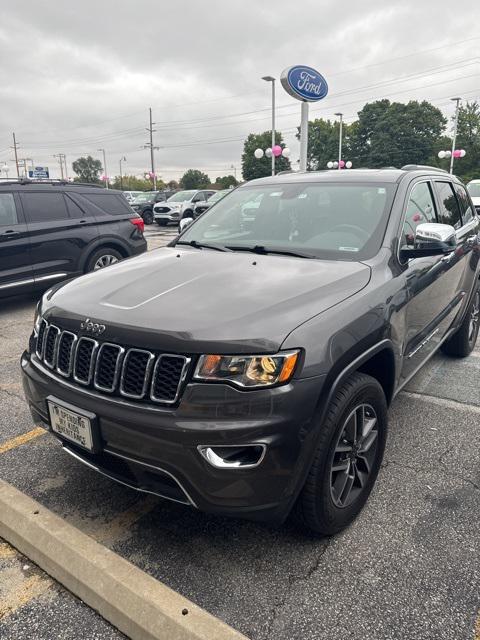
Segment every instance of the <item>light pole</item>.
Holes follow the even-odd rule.
[[[234,175],[235,181],[237,181],[236,176],[237,175],[236,172],[236,167],[232,164],[230,168],[234,170]]]
[[[342,147],[343,125],[343,113],[339,112],[334,114],[334,115],[339,117],[340,118],[339,127],[339,141],[338,162],[338,169],[341,169],[341,166],[340,166],[342,158]]]
[[[122,156],[119,161],[120,175],[120,187],[123,192],[123,182],[122,165],[122,161],[125,162],[126,162],[126,157],[124,156]]]
[[[105,183],[105,188],[107,189],[109,188],[108,183],[108,175],[106,163],[106,153],[104,148],[99,149],[97,150],[100,151],[103,153],[103,164]]]
[[[450,174],[453,174],[454,154],[456,142],[457,130],[458,123],[459,107],[461,99],[459,96],[455,98],[451,98],[452,101],[456,102],[455,119],[454,124],[454,128],[452,144],[451,156],[450,163]]]
[[[267,82],[271,82],[272,90],[272,139],[271,148],[273,149],[276,143],[275,142],[275,78],[271,76],[265,76],[261,79]],[[275,174],[275,157],[272,152],[271,164],[272,170],[272,176],[276,175]]]

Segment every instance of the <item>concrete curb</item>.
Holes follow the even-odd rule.
[[[0,480],[0,536],[26,556],[126,635],[134,640],[248,640],[243,635],[144,572],[126,560],[100,544],[4,481]]]

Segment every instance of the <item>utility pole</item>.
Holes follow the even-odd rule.
[[[271,82],[272,107],[272,111],[271,115],[272,119],[272,138],[271,147],[272,151],[271,162],[271,168],[272,176],[276,175],[275,174],[275,157],[273,153],[273,148],[275,145],[275,83],[275,78],[271,76],[265,76],[261,78],[267,82]]]
[[[234,171],[234,176],[236,182],[237,179],[237,175],[236,170],[237,172],[236,165],[235,167],[232,163],[231,167]]]
[[[123,180],[122,165],[122,161],[125,162],[126,162],[126,157],[124,156],[122,156],[119,161],[120,175],[120,187],[123,192]]]
[[[64,164],[65,154],[61,153],[57,154],[53,154],[55,155],[52,157],[58,158],[60,169],[61,176],[61,180],[63,180],[65,179],[64,172]]]
[[[153,183],[153,190],[156,191],[157,187],[157,182],[155,170],[154,151],[160,148],[153,145],[153,134],[155,130],[153,128],[154,123],[152,119],[152,109],[150,106],[149,111],[149,127],[146,129],[149,133],[149,142],[143,148],[150,148],[151,170],[152,177]]]
[[[461,99],[461,97],[451,98],[451,100],[457,103],[456,104],[454,126],[452,145],[451,153],[450,166],[450,174],[453,174],[454,154],[456,142],[457,133],[458,119],[459,111],[459,107]]]
[[[68,176],[68,169],[66,156],[67,155],[63,154],[63,158],[65,167],[65,178],[68,182],[69,177]]]
[[[335,113],[336,116],[339,116],[340,120],[339,127],[339,142],[338,161],[338,167],[339,171],[341,169],[342,151],[342,147],[343,125],[343,113],[338,112],[340,113]]]
[[[13,146],[15,157],[16,168],[17,174],[17,178],[20,178],[20,175],[18,161],[17,143],[16,140],[15,134],[13,131]]]
[[[108,183],[108,176],[106,162],[106,153],[104,148],[100,149],[97,150],[100,151],[103,153],[103,164],[105,183],[105,188],[107,189],[109,188]]]

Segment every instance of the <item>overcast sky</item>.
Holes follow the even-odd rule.
[[[85,153],[101,158],[100,148],[106,148],[108,174],[119,174],[119,157],[126,155],[125,173],[140,174],[149,168],[149,151],[141,147],[148,141],[148,107],[152,106],[157,129],[155,135],[157,172],[166,180],[179,177],[187,168],[201,168],[213,178],[232,172],[232,164],[240,175],[243,140],[250,133],[270,129],[270,85],[260,79],[266,74],[278,77],[284,68],[293,64],[308,64],[323,73],[329,84],[329,97],[311,108],[311,116],[334,118],[335,111],[342,111],[349,123],[366,101],[386,97],[394,100],[427,99],[451,116],[450,96],[480,99],[480,10],[477,0],[336,1],[328,0],[176,0],[172,2],[147,0],[83,0],[76,2],[45,0],[2,3],[0,15],[0,167],[7,161],[13,176],[12,130],[20,143],[20,157],[32,158],[36,165],[49,165],[52,176],[60,175],[54,154],[65,153],[69,164]],[[277,127],[292,150],[292,160],[298,159],[298,143],[293,135],[300,118],[300,105],[277,84]]]

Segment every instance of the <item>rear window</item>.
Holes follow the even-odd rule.
[[[68,215],[63,194],[58,192],[30,192],[21,194],[22,203],[27,221],[32,223],[43,222],[56,221],[68,219]]]
[[[116,215],[132,214],[132,210],[125,199],[121,194],[110,193],[88,194],[82,193],[82,197],[86,199],[107,214]]]

